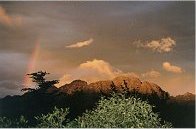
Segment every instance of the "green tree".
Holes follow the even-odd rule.
[[[18,119],[9,119],[5,117],[0,117],[0,128],[23,128],[28,127],[28,121],[23,117],[25,116],[20,116],[20,118]]]
[[[171,124],[167,122],[161,122],[161,120],[158,115],[152,111],[152,106],[147,101],[143,101],[138,98],[131,97],[127,98],[123,95],[122,94],[118,95],[117,94],[113,94],[111,98],[107,99],[103,98],[99,101],[98,106],[95,110],[91,111],[87,111],[83,116],[70,123],[70,126],[74,127],[87,128],[158,128],[171,127]]]
[[[7,128],[11,127],[12,123],[11,120],[5,117],[0,117],[0,128]]]
[[[78,128],[168,128],[172,127],[171,123],[163,121],[158,115],[158,114],[153,112],[152,108],[154,108],[146,101],[142,101],[141,99],[133,97],[126,97],[125,94],[120,94],[114,93],[110,96],[112,97],[106,98],[102,97],[100,101],[98,103],[97,108],[91,111],[88,111],[81,116],[72,121],[69,121],[68,116],[69,112],[68,108],[63,109],[61,108],[59,109],[55,107],[53,111],[52,112],[45,115],[43,114],[34,118],[37,120],[37,125],[34,127],[49,128],[63,128],[67,127]],[[0,127],[28,127],[28,121],[22,117],[19,120],[13,121],[4,117],[0,117]]]
[[[37,84],[35,85],[39,88],[37,89],[43,88],[41,89],[46,89],[50,87],[55,85],[55,84],[59,83],[59,80],[46,81],[45,76],[49,74],[51,74],[46,72],[40,71],[37,72],[28,74],[26,75],[31,76],[29,77],[33,79],[31,80]],[[29,88],[25,88],[20,91],[33,91],[36,89]]]
[[[36,127],[43,128],[65,128],[65,125],[63,125],[64,121],[65,123],[69,121],[66,119],[66,115],[67,116],[69,112],[68,108],[63,109],[61,108],[59,109],[55,107],[53,111],[52,112],[45,115],[42,114],[41,116],[38,116],[34,118],[36,119],[38,124],[37,123]]]

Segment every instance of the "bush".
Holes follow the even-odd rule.
[[[131,97],[127,98],[126,99],[124,95],[117,95],[113,94],[111,98],[107,99],[103,98],[99,101],[98,106],[94,111],[88,111],[81,117],[70,123],[69,127],[72,126],[72,127],[89,128],[158,128],[171,127],[171,124],[166,122],[161,123],[161,120],[158,115],[152,111],[152,106],[145,101],[143,101],[138,98]]]
[[[10,120],[5,117],[0,117],[0,128],[7,128],[11,127],[12,123]]]
[[[172,127],[170,123],[163,121],[159,118],[158,114],[153,112],[152,110],[153,106],[149,105],[147,101],[143,101],[138,98],[130,97],[125,97],[125,95],[119,94],[112,94],[112,96],[107,99],[102,97],[100,101],[98,103],[97,108],[91,111],[88,111],[81,116],[74,120],[70,122],[67,118],[67,116],[69,112],[68,108],[63,109],[61,108],[59,109],[55,107],[53,111],[52,112],[45,115],[43,115],[35,117],[37,121],[37,125],[34,127],[43,128],[64,128],[68,127],[75,128],[165,128]],[[28,127],[28,122],[22,115],[19,120],[13,121],[4,117],[0,117],[0,127]]]
[[[0,128],[23,128],[21,127],[25,128],[23,127],[29,127],[27,126],[28,124],[27,125],[28,121],[23,117],[25,116],[21,116],[19,119],[13,120],[9,119],[5,117],[0,117]]]
[[[64,127],[63,122],[67,122],[69,120],[66,120],[66,117],[68,113],[69,113],[68,108],[63,109],[61,108],[59,109],[55,107],[53,111],[52,112],[45,115],[41,114],[43,115],[35,117],[37,121],[38,125],[37,123],[36,127],[45,128],[64,128],[65,126]]]

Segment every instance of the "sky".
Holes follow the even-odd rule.
[[[141,1],[136,2],[132,1],[124,2],[87,2],[83,1],[77,2],[60,1],[56,2],[49,1],[39,2],[5,2],[1,1],[0,6],[0,98],[9,95],[21,94],[20,89],[31,85],[25,74],[42,70],[51,73],[47,79],[60,79],[58,87],[75,79],[81,79],[87,81],[88,83],[100,80],[107,80],[122,75],[128,75],[138,77],[143,81],[147,80],[158,84],[163,90],[167,91],[172,95],[183,94],[187,92],[194,93],[195,89],[195,3],[183,1],[157,1],[152,2],[148,1],[143,2]]]

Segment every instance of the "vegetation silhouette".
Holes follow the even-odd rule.
[[[46,81],[45,77],[47,74],[51,74],[49,73],[48,73],[45,71],[46,72],[40,71],[37,72],[28,74],[27,75],[33,80],[31,81],[36,83],[36,86],[34,87],[38,87],[34,89],[32,88],[24,88],[20,91],[29,91],[27,92],[35,91],[37,89],[46,89],[53,86],[58,83],[59,83],[59,80]]]
[[[152,111],[152,107],[147,101],[143,101],[138,98],[130,97],[126,98],[124,94],[118,94],[113,92],[109,98],[102,97],[99,101],[97,105],[97,107],[92,110],[87,111],[80,116],[77,116],[77,118],[73,120],[68,119],[69,109],[67,108],[54,108],[53,111],[46,114],[42,114],[33,118],[35,118],[37,123],[31,126],[29,126],[27,122],[28,122],[22,115],[21,119],[17,120],[13,122],[6,118],[1,118],[0,116],[0,127],[25,127],[58,128],[64,128],[68,127],[73,128],[109,128],[144,128],[142,127],[149,128],[155,128],[153,127],[160,128],[160,127],[165,128],[172,127],[171,123],[163,121],[162,123],[161,119],[158,114]]]
[[[48,113],[53,111],[54,107],[61,108],[69,108],[69,112],[66,116],[66,119],[73,120],[82,115],[86,110],[90,111],[96,108],[99,101],[103,96],[106,100],[107,99],[111,98],[111,93],[120,94],[124,94],[125,98],[134,97],[139,98],[143,101],[147,101],[150,105],[154,105],[153,109],[152,109],[155,113],[159,113],[161,119],[171,122],[174,127],[195,127],[195,120],[194,116],[195,112],[195,103],[193,102],[190,104],[179,103],[175,101],[170,102],[171,97],[168,93],[161,97],[155,93],[149,94],[140,94],[137,90],[133,89],[129,89],[125,80],[124,80],[120,90],[115,86],[114,82],[110,85],[111,89],[110,93],[102,92],[103,91],[97,92],[92,91],[76,90],[73,94],[69,94],[62,92],[54,85],[58,83],[58,80],[49,81],[44,77],[50,73],[39,71],[35,73],[28,74],[32,80],[32,81],[36,83],[35,88],[22,89],[27,92],[20,96],[16,95],[17,96],[7,96],[4,98],[0,99],[0,116],[8,118],[12,120],[16,119],[20,119],[21,115],[25,117],[28,121],[28,125],[32,126],[37,124],[37,121],[34,116],[40,116],[40,114],[47,115]]]

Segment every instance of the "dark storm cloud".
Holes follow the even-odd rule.
[[[20,84],[22,83],[14,81],[8,80],[2,80],[4,81],[0,81],[0,87],[5,89],[10,90],[20,89],[22,85]]]
[[[21,80],[25,72],[31,53],[34,51],[35,43],[39,38],[41,48],[37,62],[39,64],[39,68],[45,68],[53,72],[57,70],[55,74],[77,66],[83,62],[95,59],[95,58],[104,60],[110,63],[115,67],[124,71],[131,72],[129,71],[143,72],[153,68],[157,69],[161,69],[161,64],[166,61],[170,62],[173,61],[184,68],[189,73],[194,76],[193,70],[194,68],[194,38],[195,34],[194,30],[195,26],[195,16],[194,12],[195,6],[194,2],[157,1],[157,2],[146,1],[136,2],[132,1],[126,2],[86,2],[82,1],[78,2],[70,2],[66,1],[54,2],[48,2],[0,2],[0,6],[6,11],[6,15],[13,17],[20,17],[21,21],[20,25],[16,26],[9,26],[0,23],[0,54],[1,63],[0,61],[0,81],[7,80]],[[172,52],[166,54],[160,53],[156,54],[151,51],[136,48],[132,43],[138,40],[150,41],[155,40],[159,40],[166,37],[170,37],[176,41],[176,45]],[[84,41],[91,38],[93,39],[93,43],[87,47],[83,47],[79,49],[66,49],[65,46],[82,41]],[[17,55],[12,53],[19,53]]]
[[[2,82],[0,80],[0,92],[1,90],[0,98],[3,97],[7,96],[8,95],[18,95],[23,93],[21,91],[22,85],[19,84],[21,83],[17,84],[19,82],[14,82],[10,81],[4,82],[6,81]]]
[[[3,32],[1,39],[5,39],[5,44],[11,44],[13,46],[5,45],[0,48],[5,49],[11,47],[17,48],[20,50],[27,49],[35,42],[33,42],[36,36],[40,36],[45,42],[45,46],[55,48],[55,44],[60,45],[72,42],[75,40],[83,40],[87,38],[94,37],[99,40],[99,44],[105,46],[120,43],[113,42],[114,39],[118,42],[129,42],[139,38],[144,39],[162,38],[162,36],[171,36],[175,37],[182,36],[188,36],[193,35],[194,29],[191,25],[194,26],[194,13],[190,13],[194,11],[194,4],[191,2],[187,3],[181,2],[113,2],[112,4],[109,2],[12,2],[6,3],[1,5],[6,8],[11,15],[13,12],[21,16],[23,25],[20,29],[15,31],[12,29]],[[11,41],[7,40],[9,39],[14,39]]]
[[[21,90],[21,86],[19,87],[20,86],[13,84],[15,83],[8,83],[6,84],[0,84],[0,92],[1,90],[0,98],[4,97],[8,95],[21,95],[22,94]],[[9,86],[10,88],[10,86],[14,88],[12,89],[10,89],[5,86]]]

